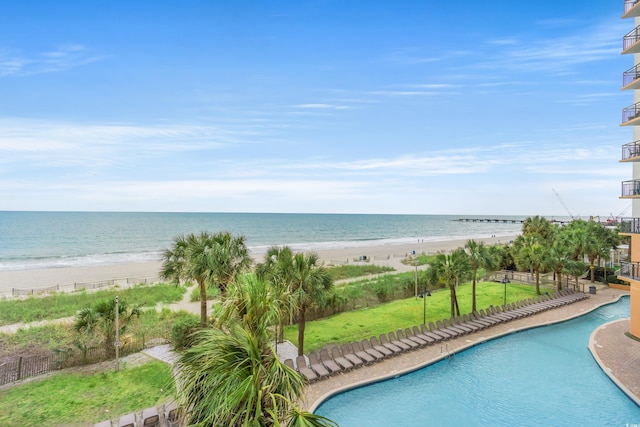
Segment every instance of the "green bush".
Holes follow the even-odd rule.
[[[629,283],[620,280],[616,277],[618,276],[614,274],[615,275],[608,275],[606,279],[606,283],[609,284],[619,284],[626,285]]]
[[[172,328],[172,339],[173,345],[176,350],[179,350],[191,347],[193,344],[193,333],[200,328],[200,319],[198,315],[184,312],[183,314],[176,318]]]
[[[384,279],[382,280],[378,280],[371,283],[371,290],[376,297],[377,297],[379,302],[385,302],[393,297],[394,285],[393,281]]]
[[[190,298],[190,302],[199,302],[200,300],[200,288],[197,286],[191,290]],[[211,287],[207,289],[207,300],[209,301],[214,299],[218,296],[219,292],[218,288],[216,287]]]

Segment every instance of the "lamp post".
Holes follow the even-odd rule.
[[[419,297],[423,299],[423,324],[427,325],[426,324],[426,297],[430,297],[431,295],[430,291],[429,290],[425,288],[420,292]]]
[[[506,273],[504,277],[502,280],[502,282],[504,286],[504,300],[503,305],[506,305],[506,298],[507,284],[510,283],[509,278],[508,280]]]
[[[119,298],[116,294],[115,301],[115,341],[114,345],[115,345],[116,360],[115,371],[118,372],[119,370],[119,348],[120,344],[119,339]]]
[[[417,300],[418,294],[418,290],[417,292],[418,286],[418,262],[417,257],[415,260],[414,258],[415,273],[414,277],[415,281],[415,297]]]

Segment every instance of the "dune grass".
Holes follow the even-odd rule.
[[[0,392],[0,425],[5,426],[39,427],[44,426],[82,426],[108,419],[117,420],[121,415],[153,406],[158,406],[172,397],[176,393],[169,365],[155,361],[137,367],[129,368],[125,367],[118,372],[112,371],[88,375],[67,373],[59,373],[49,378],[16,386]]]
[[[306,323],[305,336],[305,352],[321,348],[326,345],[357,341],[391,331],[421,324],[423,320],[424,299],[411,297],[368,308],[342,313],[326,318]],[[450,294],[448,288],[432,291],[432,297],[427,297],[426,304],[426,312],[427,322],[450,318]],[[485,282],[477,285],[477,308],[484,308],[490,305],[503,305],[504,287],[501,283]],[[512,302],[523,299],[535,297],[535,286],[511,283],[507,287],[507,302]],[[459,286],[457,292],[461,313],[470,313],[472,284],[468,283]],[[290,325],[285,330],[285,338],[297,346],[297,325]],[[543,292],[547,291],[552,292],[551,288],[542,288]]]
[[[367,265],[345,265],[329,267],[327,270],[334,281],[336,281],[360,277],[369,275],[395,271],[394,267],[385,266],[381,266],[373,264],[369,264]]]
[[[87,292],[83,291],[71,293],[61,293],[43,297],[35,296],[23,300],[9,299],[0,300],[0,325],[12,324],[22,322],[26,323],[36,321],[61,318],[74,316],[78,310],[91,305],[100,300],[113,298],[117,295],[129,305],[137,305],[152,307],[158,302],[165,303],[171,303],[181,300],[186,288],[168,284],[157,284],[155,285],[139,285],[126,289],[113,289],[94,292]]]

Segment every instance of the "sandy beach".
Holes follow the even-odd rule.
[[[12,289],[40,289],[58,286],[61,291],[69,291],[74,289],[74,284],[92,283],[109,281],[113,281],[122,287],[130,283],[138,283],[145,280],[152,281],[158,278],[161,262],[145,262],[143,263],[129,263],[63,268],[55,268],[8,271],[0,272],[0,297],[7,297],[12,295]],[[467,239],[441,241],[418,241],[414,243],[338,248],[316,251],[324,263],[353,263],[362,256],[366,256],[370,263],[392,266],[401,271],[411,269],[400,262],[404,256],[409,255],[414,251],[418,254],[423,253],[446,252],[464,246]],[[515,236],[502,236],[493,238],[475,239],[487,244],[506,243],[515,238]],[[251,254],[257,262],[262,260],[262,254]]]

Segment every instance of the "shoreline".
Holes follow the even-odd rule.
[[[11,296],[13,288],[24,290],[32,289],[37,290],[56,286],[65,291],[74,290],[74,284],[94,283],[112,281],[119,285],[124,285],[146,281],[154,281],[158,278],[161,265],[161,261],[149,261],[145,262],[133,262],[87,266],[32,269],[0,271],[0,297]],[[366,256],[371,264],[389,265],[402,272],[413,268],[400,263],[401,259],[415,251],[416,254],[446,252],[462,247],[471,238],[457,238],[446,240],[422,240],[410,243],[363,245],[338,248],[331,248],[315,250],[321,261],[325,263],[343,264],[348,263],[362,264],[364,261],[356,261],[362,256]],[[488,244],[506,243],[515,239],[516,235],[474,238],[474,240]],[[261,262],[265,253],[261,251],[250,251],[250,256],[257,262]],[[292,247],[293,251],[308,252],[303,250]]]

